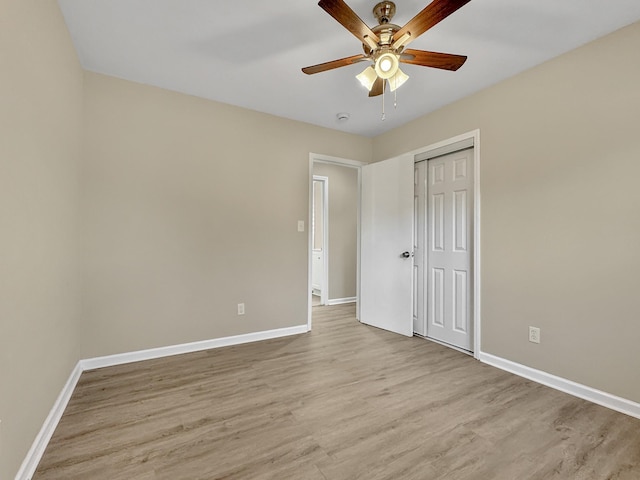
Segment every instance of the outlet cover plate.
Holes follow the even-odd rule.
[[[531,326],[529,326],[529,340],[530,342],[539,344],[540,342],[540,328]]]

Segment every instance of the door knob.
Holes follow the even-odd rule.
[[[401,256],[404,258],[408,258],[412,256],[412,254],[410,252],[406,251],[401,254]]]

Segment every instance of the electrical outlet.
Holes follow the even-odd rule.
[[[531,326],[529,326],[529,340],[530,342],[539,344],[540,343],[541,335],[540,328]]]
[[[237,306],[237,314],[240,315],[244,315],[245,313],[245,304],[243,303],[239,303]]]

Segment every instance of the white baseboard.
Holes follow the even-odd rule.
[[[125,353],[80,360],[76,365],[32,445],[14,480],[31,480],[49,442],[61,418],[78,381],[84,371],[111,366],[174,355],[254,342],[300,334],[309,332],[308,325],[302,325],[208,340]]]
[[[70,399],[83,370],[80,362],[78,362],[72,371],[68,379],[41,428],[15,477],[16,480],[31,480],[31,479],[58,424]]]
[[[347,297],[345,298],[330,299],[327,301],[327,305],[335,305],[351,303],[355,303],[357,299],[356,297]]]
[[[485,363],[533,381],[566,393],[622,413],[640,419],[640,404],[572,381],[499,357],[487,353],[481,352],[479,356],[479,360]]]
[[[83,371],[134,362],[159,358],[169,356],[206,350],[282,337],[300,334],[308,332],[307,324],[303,325],[238,335],[169,346],[111,355],[81,360]]]

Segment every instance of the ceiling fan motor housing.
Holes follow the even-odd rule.
[[[374,6],[373,13],[380,25],[385,24],[390,22],[396,12],[396,7],[394,3],[390,1],[382,1]]]
[[[385,24],[381,24],[376,26],[371,29],[378,37],[380,39],[378,43],[378,48],[372,49],[370,45],[363,43],[363,48],[365,53],[369,55],[373,53],[380,48],[388,48],[392,44],[393,36],[401,27],[397,25],[389,23]]]

